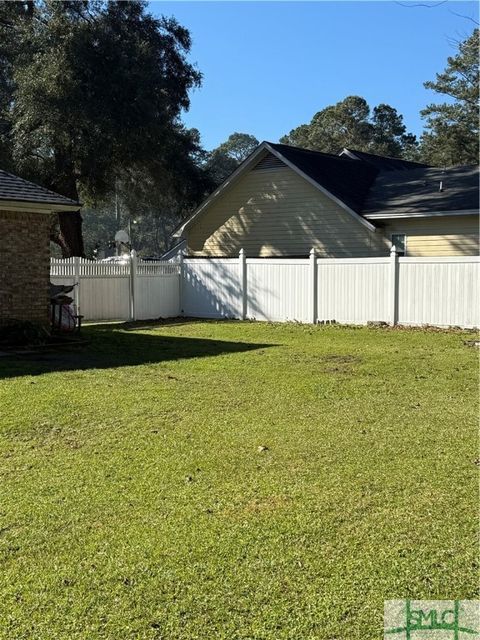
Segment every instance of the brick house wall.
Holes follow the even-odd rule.
[[[49,319],[49,288],[50,254],[49,237],[52,214],[5,211],[0,209],[0,324],[11,319],[26,320],[48,325]]]

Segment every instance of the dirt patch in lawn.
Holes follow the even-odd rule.
[[[350,354],[326,354],[322,355],[313,353],[312,354],[302,353],[293,353],[289,352],[287,355],[289,367],[293,364],[300,364],[302,367],[307,366],[312,368],[312,371],[333,374],[338,373],[347,374],[353,372],[353,366],[363,362],[362,358],[358,356]]]
[[[325,362],[343,364],[351,364],[358,363],[362,362],[362,358],[353,355],[345,354],[341,355],[333,354],[328,354],[319,358]]]
[[[220,515],[234,519],[240,519],[251,516],[266,515],[289,507],[292,501],[288,496],[273,495],[262,498],[258,498],[247,501],[243,504],[227,508],[222,511]]]
[[[352,373],[353,365],[363,362],[361,357],[348,354],[328,354],[320,357],[320,361],[329,366],[322,367],[322,372],[333,374],[348,374]]]

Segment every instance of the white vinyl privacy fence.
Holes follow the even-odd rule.
[[[229,318],[277,321],[294,321],[306,323],[329,322],[352,324],[364,324],[370,321],[393,324],[480,327],[480,258],[473,257],[398,258],[394,250],[390,256],[378,258],[325,259],[316,257],[313,252],[307,259],[276,259],[246,258],[242,250],[238,258],[184,258],[180,263],[144,262],[133,256],[126,265],[99,263],[79,259],[52,260],[52,281],[56,283],[77,282],[76,299],[80,312],[87,320],[146,319],[183,315],[204,318]]]
[[[53,284],[75,285],[74,294],[78,312],[87,320],[139,320],[177,316],[180,308],[179,290],[180,266],[174,263],[141,261],[133,251],[130,259],[124,264],[98,262],[76,258],[51,260],[51,280]]]
[[[308,259],[276,259],[246,258],[242,250],[238,259],[187,258],[183,260],[181,283],[181,311],[183,315],[210,318],[226,317],[275,321],[294,321],[306,323],[326,323],[365,324],[370,321],[392,324],[480,327],[480,257],[465,257],[399,258],[393,249],[391,255],[379,258],[317,258],[313,252]]]

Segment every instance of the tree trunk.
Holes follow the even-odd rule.
[[[84,248],[82,232],[82,219],[79,211],[77,212],[59,212],[58,217],[59,227],[51,234],[51,240],[60,246],[64,259],[75,256],[84,257]],[[56,177],[53,182],[52,188],[59,193],[75,201],[79,200],[73,162],[70,153],[64,149],[55,151],[55,157]]]
[[[58,242],[62,250],[63,257],[66,258],[74,256],[85,257],[82,230],[82,218],[80,212],[58,212],[59,226]]]

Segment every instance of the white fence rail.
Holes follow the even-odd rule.
[[[332,322],[351,324],[365,324],[370,321],[393,324],[480,327],[480,257],[398,258],[393,250],[391,255],[381,258],[321,259],[312,253],[308,259],[247,259],[242,251],[239,258],[225,259],[190,258],[183,260],[182,311],[184,315],[199,317],[226,317],[275,321]]]
[[[129,262],[123,265],[93,262],[76,258],[65,260],[51,259],[51,278],[54,283],[78,283],[75,292],[79,312],[88,320],[147,319],[182,315],[209,318],[230,318],[278,321],[295,321],[307,323],[334,322],[349,324],[364,324],[370,321],[416,325],[458,326],[469,328],[480,326],[480,257],[398,258],[395,252],[383,258],[320,259],[312,253],[307,259],[249,259],[242,250],[238,259],[185,258],[179,263],[141,261],[133,254]]]
[[[180,305],[179,294],[180,269],[178,264],[166,262],[150,262],[139,260],[133,252],[130,260],[124,264],[104,263],[76,258],[66,259],[51,259],[51,281],[55,284],[77,284],[74,290],[75,302],[79,313],[87,320],[141,320],[162,317],[170,317],[178,315]]]

